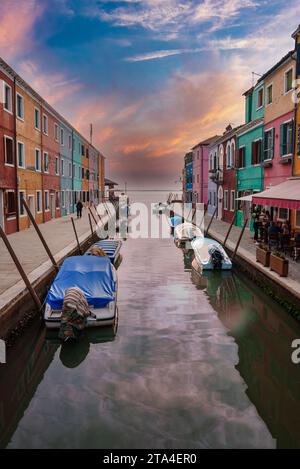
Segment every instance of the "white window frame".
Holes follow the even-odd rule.
[[[257,105],[256,111],[257,111],[263,108],[264,102],[264,88],[262,87],[257,90]],[[259,99],[259,94],[262,90],[262,103],[259,107],[259,103],[258,101],[259,101],[258,97]]]
[[[300,223],[298,226],[297,221],[297,213],[298,211],[300,216],[300,210],[295,210],[295,226],[298,228],[300,228]]]
[[[39,148],[35,148],[35,171],[37,172],[41,172],[42,166],[41,150]],[[41,168],[37,169],[36,164],[37,158],[36,160],[37,152],[36,154],[37,150],[39,153],[39,159],[40,167]]]
[[[61,176],[62,176],[66,175],[64,173],[64,160],[65,159],[61,158],[60,171]]]
[[[278,208],[278,213],[277,220],[280,221],[289,220],[290,216],[290,209],[286,208],[288,209],[283,208],[281,209],[286,210],[287,210],[287,216],[286,218],[282,218],[279,216],[281,208]]]
[[[60,128],[60,142],[61,146],[64,146],[64,129],[62,128]]]
[[[263,144],[264,144],[265,136],[265,134],[271,132],[273,129],[273,134],[275,139],[275,127],[271,127],[264,130]],[[275,144],[274,142],[273,151],[273,157],[267,159],[263,159],[263,161],[269,162],[267,161],[273,161],[275,154]],[[265,149],[263,147],[263,154]]]
[[[228,206],[229,208],[229,201],[228,196],[229,198],[229,192],[227,188],[225,191],[224,189],[224,210],[228,211],[229,210]],[[225,203],[226,201],[226,205]]]
[[[26,169],[24,168],[26,168],[25,157],[25,146],[24,142],[18,140],[17,143],[17,162],[18,168]],[[19,145],[22,145],[23,147],[23,165],[20,165],[19,162]]]
[[[69,142],[69,149],[72,149],[72,136],[69,134],[68,138]]]
[[[59,127],[57,123],[54,123],[54,138],[56,142],[59,142]]]
[[[282,123],[281,125],[289,124],[294,122],[294,119],[292,118],[290,119],[289,119],[283,122]],[[293,155],[293,149],[292,147],[292,152],[288,153],[285,154],[280,157],[281,158],[285,158]],[[293,135],[292,134],[292,139],[293,139]],[[280,144],[281,146],[281,142],[279,142]],[[293,140],[292,141],[293,144]]]
[[[15,209],[16,207],[16,193],[14,189],[6,189],[5,192],[8,193],[13,193],[15,196]],[[16,216],[14,215],[10,216],[9,216],[5,219],[8,221],[17,219],[16,218]],[[4,212],[3,214],[3,224],[4,222]]]
[[[60,210],[60,195],[59,191],[55,191],[55,202],[56,210]],[[59,204],[57,207],[57,193],[58,195],[58,200]]]
[[[72,165],[70,161],[68,164],[68,175],[71,179],[72,177]]]
[[[228,141],[226,147],[226,169],[230,169],[231,167],[231,143],[232,142]],[[229,154],[228,152],[229,149]]]
[[[64,208],[65,208],[65,201],[66,203],[65,196],[65,190],[61,190],[61,202],[60,200],[61,204],[61,207]]]
[[[47,152],[43,152],[43,165],[44,173],[49,174],[49,168],[50,164],[49,157],[49,153]],[[47,171],[45,168],[45,155],[47,155],[48,169]]]
[[[44,113],[43,112],[42,127],[43,133],[48,136],[49,124],[48,116]],[[45,126],[45,121],[46,123],[46,129]]]
[[[13,114],[13,100],[12,87],[5,81],[3,81],[3,107],[4,111],[8,112],[9,114]],[[5,105],[6,100],[5,99],[6,94],[5,92],[7,86],[10,90],[10,98],[9,109],[6,108]]]
[[[12,167],[16,166],[15,165],[14,145],[14,144],[12,145],[13,151],[13,159],[14,163],[7,163],[7,155],[6,144],[6,140],[9,140],[13,142],[11,143],[14,143],[14,139],[11,137],[7,135],[4,135],[4,162],[5,166]]]
[[[295,68],[291,67],[289,69],[284,72],[284,95],[286,95],[293,91],[293,85],[292,85],[291,89],[287,91],[287,76],[290,71],[292,71],[292,82],[293,84],[294,75],[294,69]]]
[[[50,210],[50,199],[49,190],[45,190],[44,193],[44,210],[45,212],[49,212]],[[48,195],[48,207],[47,209],[46,200],[46,195]]]
[[[41,112],[39,108],[35,107],[34,108],[34,126],[35,130],[39,131],[40,133],[41,129]],[[39,126],[37,127],[36,128],[36,123],[35,119],[36,115],[36,110],[38,114],[38,122]]]
[[[19,216],[20,218],[27,217],[27,214],[24,206],[21,206],[21,193],[23,193],[23,197],[26,202],[26,191],[22,189],[19,189],[18,194],[18,200]],[[24,212],[25,213],[21,213],[21,208]]]
[[[273,82],[271,83],[270,84],[266,86],[265,101],[265,105],[266,107],[272,105],[273,103],[273,93],[274,91]],[[271,102],[267,102],[268,94],[269,87],[270,88],[272,88],[272,98]]]
[[[235,190],[231,190],[230,193],[230,211],[233,212],[235,211],[236,202],[235,201]]]
[[[24,122],[25,109],[24,108],[24,99],[23,95],[21,95],[18,91],[16,94],[16,117],[20,120]],[[18,98],[21,98],[21,100],[22,106],[21,104],[22,112],[22,116],[19,116],[18,113]]]
[[[58,175],[60,174],[59,159],[60,158],[56,156],[55,159],[55,174]]]
[[[36,190],[36,213],[41,214],[43,210],[42,205],[42,191],[40,190]],[[37,197],[38,193],[40,196],[40,204],[38,204],[38,195]],[[37,208],[39,208],[38,205],[40,205],[40,210]]]

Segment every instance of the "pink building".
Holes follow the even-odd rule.
[[[200,142],[192,148],[193,154],[193,203],[203,203],[207,205],[208,201],[208,172],[209,146],[212,142],[216,140],[217,136],[212,137]]]

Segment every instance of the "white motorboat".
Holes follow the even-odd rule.
[[[232,263],[226,252],[221,244],[214,240],[209,238],[204,238],[199,237],[194,239],[191,243],[192,248],[194,251],[195,257],[192,263],[193,268],[200,273],[204,270],[228,270],[232,269]]]
[[[190,242],[194,239],[196,238],[203,239],[203,234],[200,228],[193,224],[188,222],[186,222],[177,225],[174,230],[174,238],[175,244],[179,247],[183,247],[186,249],[191,249],[191,247]]]

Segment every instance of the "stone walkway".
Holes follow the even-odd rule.
[[[238,252],[243,254],[256,263],[256,246],[253,239],[253,233],[248,229],[246,229],[243,236]],[[280,278],[275,272],[271,272],[272,276],[276,277],[285,283],[286,282],[292,284],[300,293],[300,261],[297,263],[289,257],[289,275],[286,279]],[[229,228],[229,224],[220,220],[214,219],[212,222],[209,233],[213,237],[222,243],[224,239]],[[231,248],[235,246],[242,230],[238,227],[233,226],[231,233],[226,244]],[[210,220],[210,216],[205,216],[205,226],[207,227]],[[266,271],[270,269],[261,267]]]
[[[26,273],[28,274],[45,262],[50,260],[34,228],[30,227],[29,229],[9,235],[8,238],[14,249]],[[60,251],[75,240],[74,232],[72,227],[71,215],[53,220],[44,224],[38,225],[45,238],[53,255],[57,254]],[[0,239],[0,294],[18,282],[21,278],[1,238]],[[73,214],[75,224],[79,237],[86,233],[90,234],[90,228],[88,216],[88,210],[84,209],[82,219],[77,220]]]

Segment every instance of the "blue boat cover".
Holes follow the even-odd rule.
[[[177,225],[182,224],[182,217],[180,216],[174,216],[173,218],[172,216],[170,220],[171,226],[175,228]]]
[[[116,286],[113,274],[113,267],[109,259],[105,257],[87,256],[74,256],[65,259],[57,275],[52,284],[47,296],[46,301],[53,309],[61,309],[63,305],[64,295],[66,290],[71,287],[79,287],[83,292],[87,300],[88,304],[97,308],[106,306],[109,302],[113,300]]]

